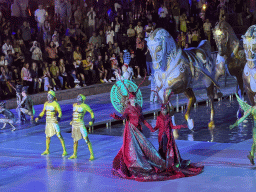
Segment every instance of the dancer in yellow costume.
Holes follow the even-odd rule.
[[[94,122],[94,114],[91,108],[87,105],[84,102],[86,98],[84,95],[80,94],[77,98],[77,103],[74,103],[73,106],[73,118],[71,122],[70,121],[70,125],[72,125],[72,137],[74,141],[74,151],[73,155],[68,159],[73,159],[77,158],[77,154],[78,140],[79,140],[83,137],[88,146],[88,148],[90,152],[90,160],[94,160],[94,156],[91,143],[89,140],[88,135],[84,122],[84,114],[85,116],[86,112],[89,112],[91,116],[91,120],[89,123],[90,126],[92,126]]]
[[[44,105],[43,111],[40,114],[35,120],[35,122],[39,122],[37,121],[42,118],[46,112],[46,124],[45,128],[46,140],[46,150],[40,155],[48,155],[49,153],[50,138],[56,134],[60,141],[62,145],[63,149],[63,153],[62,155],[63,157],[67,155],[65,144],[64,140],[60,132],[60,129],[58,123],[59,122],[61,117],[62,117],[62,112],[59,104],[56,100],[55,92],[53,91],[49,91],[48,94],[47,98],[48,100]],[[58,117],[57,115],[58,112]]]

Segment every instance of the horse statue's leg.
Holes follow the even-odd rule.
[[[211,113],[210,118],[210,122],[208,124],[208,128],[210,132],[211,136],[211,142],[213,142],[214,138],[213,129],[215,128],[214,119],[214,113],[215,115],[214,106],[214,85],[212,82],[211,84],[207,89],[207,95],[210,100]]]
[[[193,129],[194,127],[194,123],[192,119],[190,119],[190,112],[193,105],[196,101],[196,98],[192,89],[191,88],[187,88],[184,93],[185,93],[185,94],[189,100],[188,103],[187,112],[185,114],[185,119],[186,119],[188,123],[188,127],[189,129]]]
[[[255,93],[254,92],[250,90],[251,91],[247,91],[248,97],[251,104],[253,107],[255,105],[254,96],[255,98]]]

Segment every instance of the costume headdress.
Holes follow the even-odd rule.
[[[131,60],[131,54],[126,50],[122,51],[124,52],[123,56],[123,60],[125,64],[129,65],[129,64]]]
[[[86,96],[82,95],[84,94],[79,94],[79,97],[80,95],[84,103],[85,99],[86,101]]]
[[[256,43],[256,25],[251,25],[253,26],[250,26],[246,33],[242,36],[243,40],[244,48],[246,56],[247,61],[255,61],[256,59],[256,53],[253,48]],[[248,53],[250,52],[251,54]]]
[[[54,98],[54,100],[57,100],[56,95],[54,91],[50,90],[49,92],[48,90],[48,94],[52,95]]]
[[[135,98],[135,102],[140,106],[142,107],[143,103],[143,100],[141,92],[139,88],[143,82],[144,82],[145,78],[144,79],[140,85],[138,87],[135,83],[131,81],[126,79],[124,80],[117,81],[113,86],[110,93],[111,102],[113,106],[119,113],[123,113],[128,103],[128,99]]]

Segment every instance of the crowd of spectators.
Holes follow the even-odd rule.
[[[123,51],[128,50],[131,54],[131,60],[129,64],[134,70],[134,78],[140,78],[151,73],[151,57],[146,45],[145,39],[154,28],[162,27],[168,30],[182,48],[187,48],[191,46],[197,46],[200,40],[206,38],[212,40],[211,30],[214,23],[219,19],[219,14],[225,20],[225,14],[228,10],[225,1],[210,0],[207,4],[207,11],[201,6],[207,2],[194,0],[188,9],[182,8],[177,0],[163,1],[157,4],[153,0],[137,1],[122,1],[105,1],[101,4],[96,1],[87,2],[82,0],[57,0],[51,5],[38,4],[34,1],[24,0],[14,0],[9,10],[1,8],[0,17],[0,43],[2,50],[0,58],[0,98],[4,99],[15,96],[15,88],[16,84],[28,85],[30,94],[44,91],[65,89],[115,81],[115,72],[122,73],[122,67],[125,63],[123,59]]]

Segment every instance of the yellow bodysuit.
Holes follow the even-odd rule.
[[[51,102],[53,103],[46,102],[44,105],[43,111],[40,113],[39,117],[42,118],[46,113],[46,122],[45,133],[47,137],[51,137],[57,133],[60,133],[60,129],[58,123],[57,116],[57,112],[60,119],[62,117],[62,113],[59,103],[55,101]]]
[[[84,116],[88,111],[90,114],[92,119],[94,119],[94,114],[91,108],[87,105],[83,103],[79,105],[80,104],[75,103],[74,105],[73,103],[73,111],[72,128],[72,138],[76,141],[80,140],[82,137],[82,135],[85,140],[88,134],[84,123]]]

